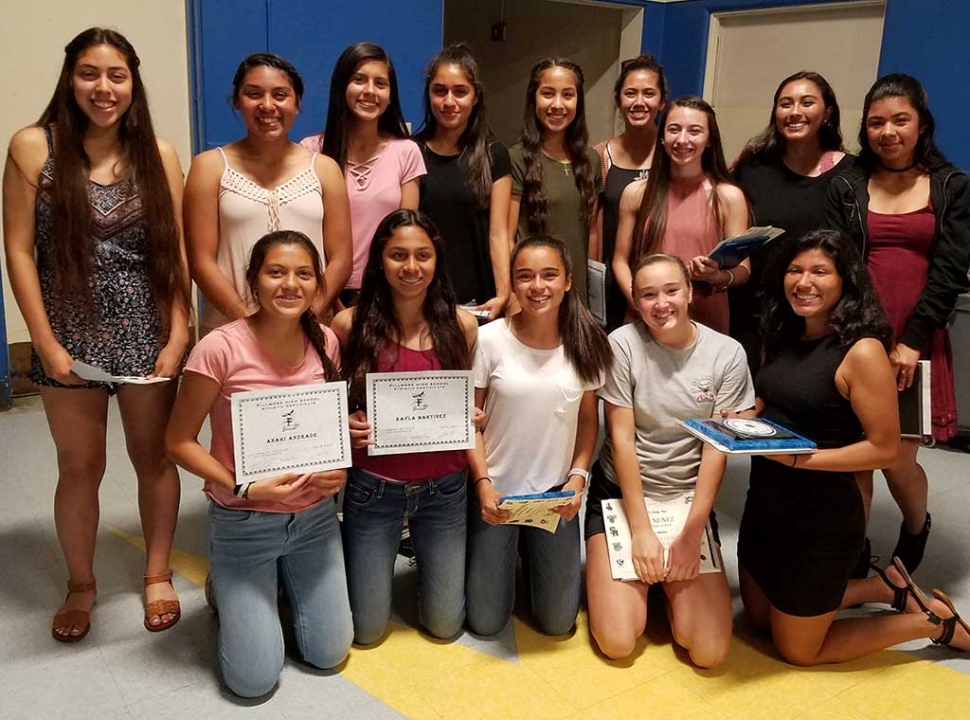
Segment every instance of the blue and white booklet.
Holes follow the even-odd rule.
[[[690,433],[724,453],[731,454],[763,455],[772,454],[811,454],[817,450],[816,443],[771,421],[760,418],[733,418],[711,419],[690,419],[678,422]]]
[[[561,516],[553,511],[553,508],[560,507],[569,503],[575,495],[574,490],[541,493],[504,496],[499,499],[498,508],[511,511],[511,517],[501,524],[515,524],[543,529],[551,533],[555,533],[559,523]]]
[[[760,247],[786,231],[768,225],[763,227],[751,227],[742,234],[725,239],[718,243],[708,255],[710,259],[717,261],[721,270],[729,270],[734,268],[753,253]]]

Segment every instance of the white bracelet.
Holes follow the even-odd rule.
[[[237,498],[241,498],[248,499],[248,492],[249,488],[252,483],[247,482],[236,486],[234,489],[233,493]]]
[[[577,467],[573,467],[567,474],[567,481],[571,476],[576,475],[580,476],[584,481],[584,483],[588,483],[590,474],[587,470]]]

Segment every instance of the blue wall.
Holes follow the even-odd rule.
[[[926,90],[930,107],[937,125],[936,138],[939,146],[954,164],[966,171],[970,171],[970,145],[964,125],[970,106],[970,85],[967,80],[970,70],[970,52],[967,47],[967,34],[970,30],[970,1],[950,2],[942,0],[888,0],[879,68],[880,75],[896,72],[905,72],[918,78]]]
[[[937,141],[947,156],[962,169],[970,169],[970,146],[959,126],[970,105],[970,84],[958,79],[970,75],[970,55],[965,47],[967,31],[970,27],[970,2],[946,2],[942,0],[888,0],[878,73],[906,72],[920,79],[928,92],[931,109],[937,122]],[[643,49],[656,53],[664,65],[673,95],[701,94],[703,87],[710,15],[714,12],[814,4],[836,0],[689,0],[685,2],[666,4],[647,3],[644,12]],[[845,136],[854,136],[859,128],[842,128]]]
[[[321,130],[324,125],[330,74],[338,56],[348,44],[364,40],[376,42],[386,49],[395,64],[406,119],[417,129],[422,119],[421,101],[424,66],[441,47],[443,28],[443,0],[370,0],[365,8],[351,3],[328,3],[317,0],[191,0],[189,5],[190,41],[192,46],[193,90],[196,123],[195,152],[232,142],[245,133],[228,100],[235,68],[244,57],[253,52],[275,52],[289,59],[303,76],[306,86],[302,109],[291,134],[294,140]]]

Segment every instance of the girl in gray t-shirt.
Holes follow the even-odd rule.
[[[612,659],[632,654],[647,621],[647,591],[650,584],[663,582],[674,637],[699,667],[714,667],[725,659],[733,632],[730,593],[724,571],[699,575],[700,545],[725,470],[726,457],[689,434],[676,421],[710,417],[724,409],[739,410],[753,407],[755,397],[744,351],[738,342],[690,320],[691,284],[682,262],[672,255],[656,254],[643,257],[635,269],[633,293],[641,319],[610,334],[614,360],[601,394],[610,430],[591,482],[586,519],[587,555],[587,589],[591,630],[601,650]],[[639,582],[617,582],[612,578],[600,502],[610,497],[622,499],[632,533],[632,557]],[[671,499],[693,492],[693,502],[684,529],[669,548],[665,563],[663,547],[651,528],[646,507],[650,501]]]

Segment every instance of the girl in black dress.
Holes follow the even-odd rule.
[[[839,232],[818,229],[786,243],[767,271],[763,332],[766,360],[756,380],[759,415],[813,439],[820,449],[812,455],[776,455],[754,458],[739,540],[739,557],[742,598],[750,620],[757,626],[770,628],[775,647],[786,660],[802,666],[850,660],[905,641],[925,637],[958,649],[970,649],[970,629],[944,600],[927,597],[913,585],[901,563],[886,570],[887,581],[848,579],[864,543],[865,523],[862,500],[853,472],[885,466],[897,453],[899,431],[895,381],[888,355],[890,331],[859,253]],[[891,602],[903,611],[898,615],[835,620],[839,607],[862,602]],[[888,583],[908,589],[913,598],[896,598]]]

